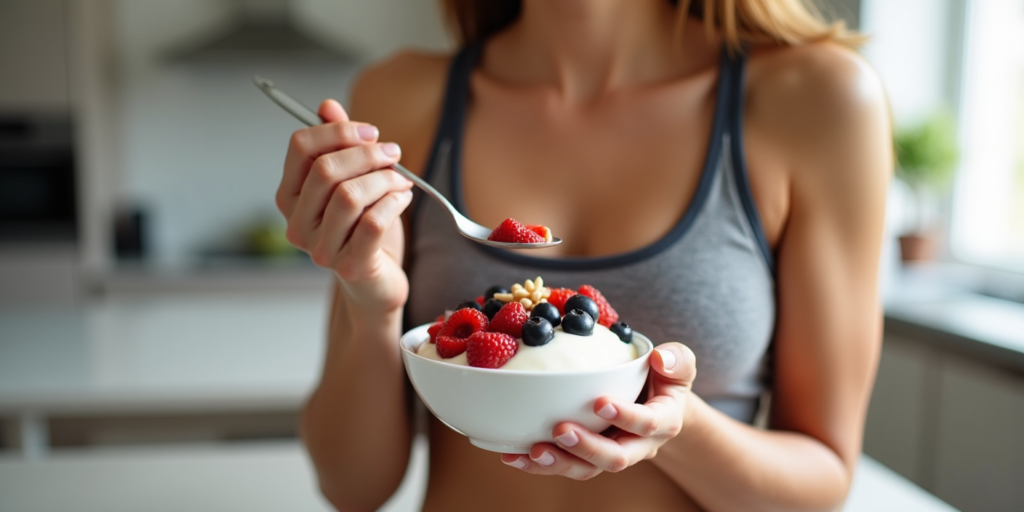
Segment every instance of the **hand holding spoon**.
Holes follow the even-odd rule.
[[[443,206],[451,217],[461,235],[475,242],[486,245],[508,249],[535,249],[555,246],[562,242],[561,238],[553,237],[550,242],[532,243],[512,243],[487,240],[492,230],[474,222],[463,215],[439,192],[428,183],[398,163],[394,163],[392,167]],[[272,82],[258,76],[254,76],[253,80],[256,86],[272,100],[307,126],[314,126],[322,123],[322,119],[314,112],[275,87]]]

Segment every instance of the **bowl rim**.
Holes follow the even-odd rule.
[[[420,334],[427,335],[426,331],[435,322],[431,322],[409,329],[400,338],[399,344],[404,355],[418,359],[428,364],[437,365],[448,368],[484,374],[518,375],[535,377],[542,376],[562,376],[595,374],[637,366],[642,366],[647,364],[649,358],[655,347],[653,342],[646,336],[634,330],[632,343],[637,343],[638,339],[646,351],[639,354],[636,359],[617,365],[603,368],[584,370],[545,371],[541,370],[506,370],[457,365],[424,357],[416,353],[414,349],[428,341],[429,336],[425,336],[414,344],[407,341],[411,336]],[[638,345],[638,351],[642,348]]]

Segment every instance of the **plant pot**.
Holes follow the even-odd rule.
[[[911,262],[918,262],[934,260],[938,243],[936,235],[924,233],[915,233],[899,237],[901,252],[901,258],[904,263]]]

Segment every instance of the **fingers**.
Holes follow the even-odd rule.
[[[298,130],[292,135],[285,161],[284,172],[277,196],[278,207],[286,216],[290,216],[300,191],[315,161],[323,155],[351,147],[374,143],[379,135],[378,129],[371,124],[348,122],[343,110],[339,113],[331,114],[346,118],[345,121],[326,124]]]
[[[593,465],[559,449],[552,445],[543,442],[542,444],[534,445],[529,454],[520,455],[504,454],[501,457],[503,463],[532,474],[558,475],[580,481],[588,480],[600,474],[601,470]]]
[[[659,345],[654,351],[650,359],[650,365],[662,380],[672,384],[683,386],[690,389],[696,376],[696,358],[692,351],[683,344],[673,342]]]
[[[683,404],[674,397],[666,395],[658,395],[653,397],[644,404],[629,403],[605,397],[599,398],[595,403],[594,410],[597,415],[611,422],[613,426],[617,427],[623,431],[643,437],[675,437],[681,429],[683,421],[684,409]]]
[[[387,230],[394,218],[401,214],[407,204],[404,194],[411,187],[411,183],[393,170],[381,170],[368,173],[339,184],[334,190],[324,211],[321,223],[310,233],[317,240],[310,251],[311,259],[318,265],[326,267],[334,267],[338,256],[357,224],[368,217],[372,223],[380,222],[386,224],[383,229]],[[374,243],[371,239],[356,242]],[[371,253],[377,251],[378,241]]]
[[[354,228],[350,239],[343,252],[344,260],[338,270],[339,275],[344,279],[351,275],[362,275],[367,269],[359,268],[357,263],[369,261],[381,246],[385,236],[397,220],[412,201],[413,195],[411,190],[406,189],[401,191],[392,192],[385,196],[364,213]],[[348,265],[348,260],[356,263]]]
[[[564,423],[557,426],[554,431],[556,442],[561,449],[575,457],[603,471],[612,472],[619,472],[646,458],[646,454],[650,451],[645,447],[648,439],[626,434],[613,439],[589,431],[581,426],[570,423]]]
[[[340,122],[346,122],[350,120],[347,113],[341,105],[336,100],[328,99],[321,103],[318,109],[318,114],[325,123]]]
[[[686,401],[696,375],[695,356],[690,349],[679,343],[666,343],[658,347],[650,359],[651,368],[655,370],[651,377],[652,389],[651,398],[644,404],[637,404],[603,396],[595,401],[594,412],[611,423],[616,429],[607,437],[572,423],[560,423],[552,432],[558,448],[546,443],[535,445],[528,456],[502,455],[502,461],[506,464],[530,473],[563,475],[578,480],[588,479],[602,472],[619,472],[641,461],[656,456],[659,447],[681,431]]]
[[[348,182],[352,179],[373,170],[384,168],[398,161],[400,150],[396,144],[386,143],[352,147],[322,156],[314,163],[300,193],[292,215],[288,218],[289,240],[303,248],[309,250],[308,242],[303,235],[318,227],[328,203],[337,188],[342,187],[353,203],[361,200],[358,196],[366,197],[361,202],[365,207],[377,201],[381,196],[371,197],[356,185]]]

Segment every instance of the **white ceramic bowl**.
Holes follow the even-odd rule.
[[[586,371],[553,372],[486,369],[455,365],[422,357],[416,354],[417,347],[429,338],[427,324],[411,329],[400,340],[405,367],[413,385],[429,410],[452,429],[469,437],[472,444],[487,450],[505,453],[527,453],[534,443],[552,441],[552,429],[562,421],[573,421],[595,432],[604,431],[611,424],[593,413],[594,401],[604,395],[632,401],[638,397],[646,381],[652,344],[650,339],[634,331],[633,340],[639,356],[633,361],[605,369]]]

